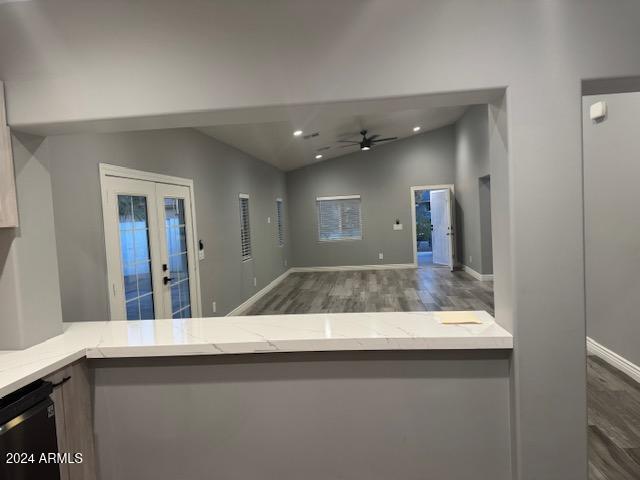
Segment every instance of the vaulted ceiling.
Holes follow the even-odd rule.
[[[359,151],[359,146],[340,142],[340,140],[352,140],[359,141],[362,137],[359,132],[366,129],[368,137],[377,133],[381,138],[394,137],[403,138],[454,123],[464,112],[465,106],[435,107],[420,106],[420,102],[413,108],[407,108],[403,102],[375,102],[368,104],[354,104],[350,113],[321,106],[312,106],[297,114],[295,118],[279,121],[210,126],[199,128],[202,132],[283,170],[290,170],[321,161]],[[293,135],[294,130],[302,130],[304,134],[297,136]],[[414,127],[421,127],[418,131],[414,131]]]

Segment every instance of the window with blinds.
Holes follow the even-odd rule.
[[[276,199],[276,211],[278,242],[279,246],[284,246],[284,240],[283,217],[283,203],[282,199]]]
[[[251,242],[249,208],[249,196],[244,194],[240,194],[239,200],[241,231],[241,253],[243,262],[252,258]]]
[[[361,199],[359,195],[352,195],[348,196],[324,197],[317,197],[318,232],[320,241],[362,240],[361,210]]]

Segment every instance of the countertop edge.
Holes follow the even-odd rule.
[[[198,318],[194,319],[121,322],[93,322],[64,324],[64,333],[24,350],[8,352],[0,356],[0,398],[36,380],[44,377],[82,358],[96,359],[275,353],[349,351],[454,350],[513,350],[513,336],[498,324],[487,312],[470,312],[482,323],[467,325],[442,325],[440,319],[451,312],[399,312],[360,314],[316,314],[254,317],[238,317],[219,319]]]

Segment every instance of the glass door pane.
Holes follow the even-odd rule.
[[[185,209],[185,202],[184,198],[165,197],[164,202],[166,245],[170,283],[171,318],[191,318],[191,310],[189,250],[187,238],[187,227]]]
[[[118,201],[118,215],[121,261],[124,288],[126,319],[130,320],[151,319],[155,318],[153,286],[149,240],[149,229],[147,200],[145,196],[119,194],[117,197]]]
[[[198,275],[190,187],[111,176],[103,182],[103,201],[109,287],[109,301],[111,320],[138,320],[180,318],[188,318],[201,315],[200,298],[198,290]]]

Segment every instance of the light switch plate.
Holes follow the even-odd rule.
[[[205,259],[205,255],[204,250],[199,250],[198,253],[198,258],[199,260],[203,260]]]
[[[605,101],[600,101],[595,103],[590,106],[590,119],[597,122],[602,121],[606,118],[607,112],[607,105]]]
[[[393,229],[394,231],[398,231],[403,230],[403,225],[401,224],[393,224]]]

